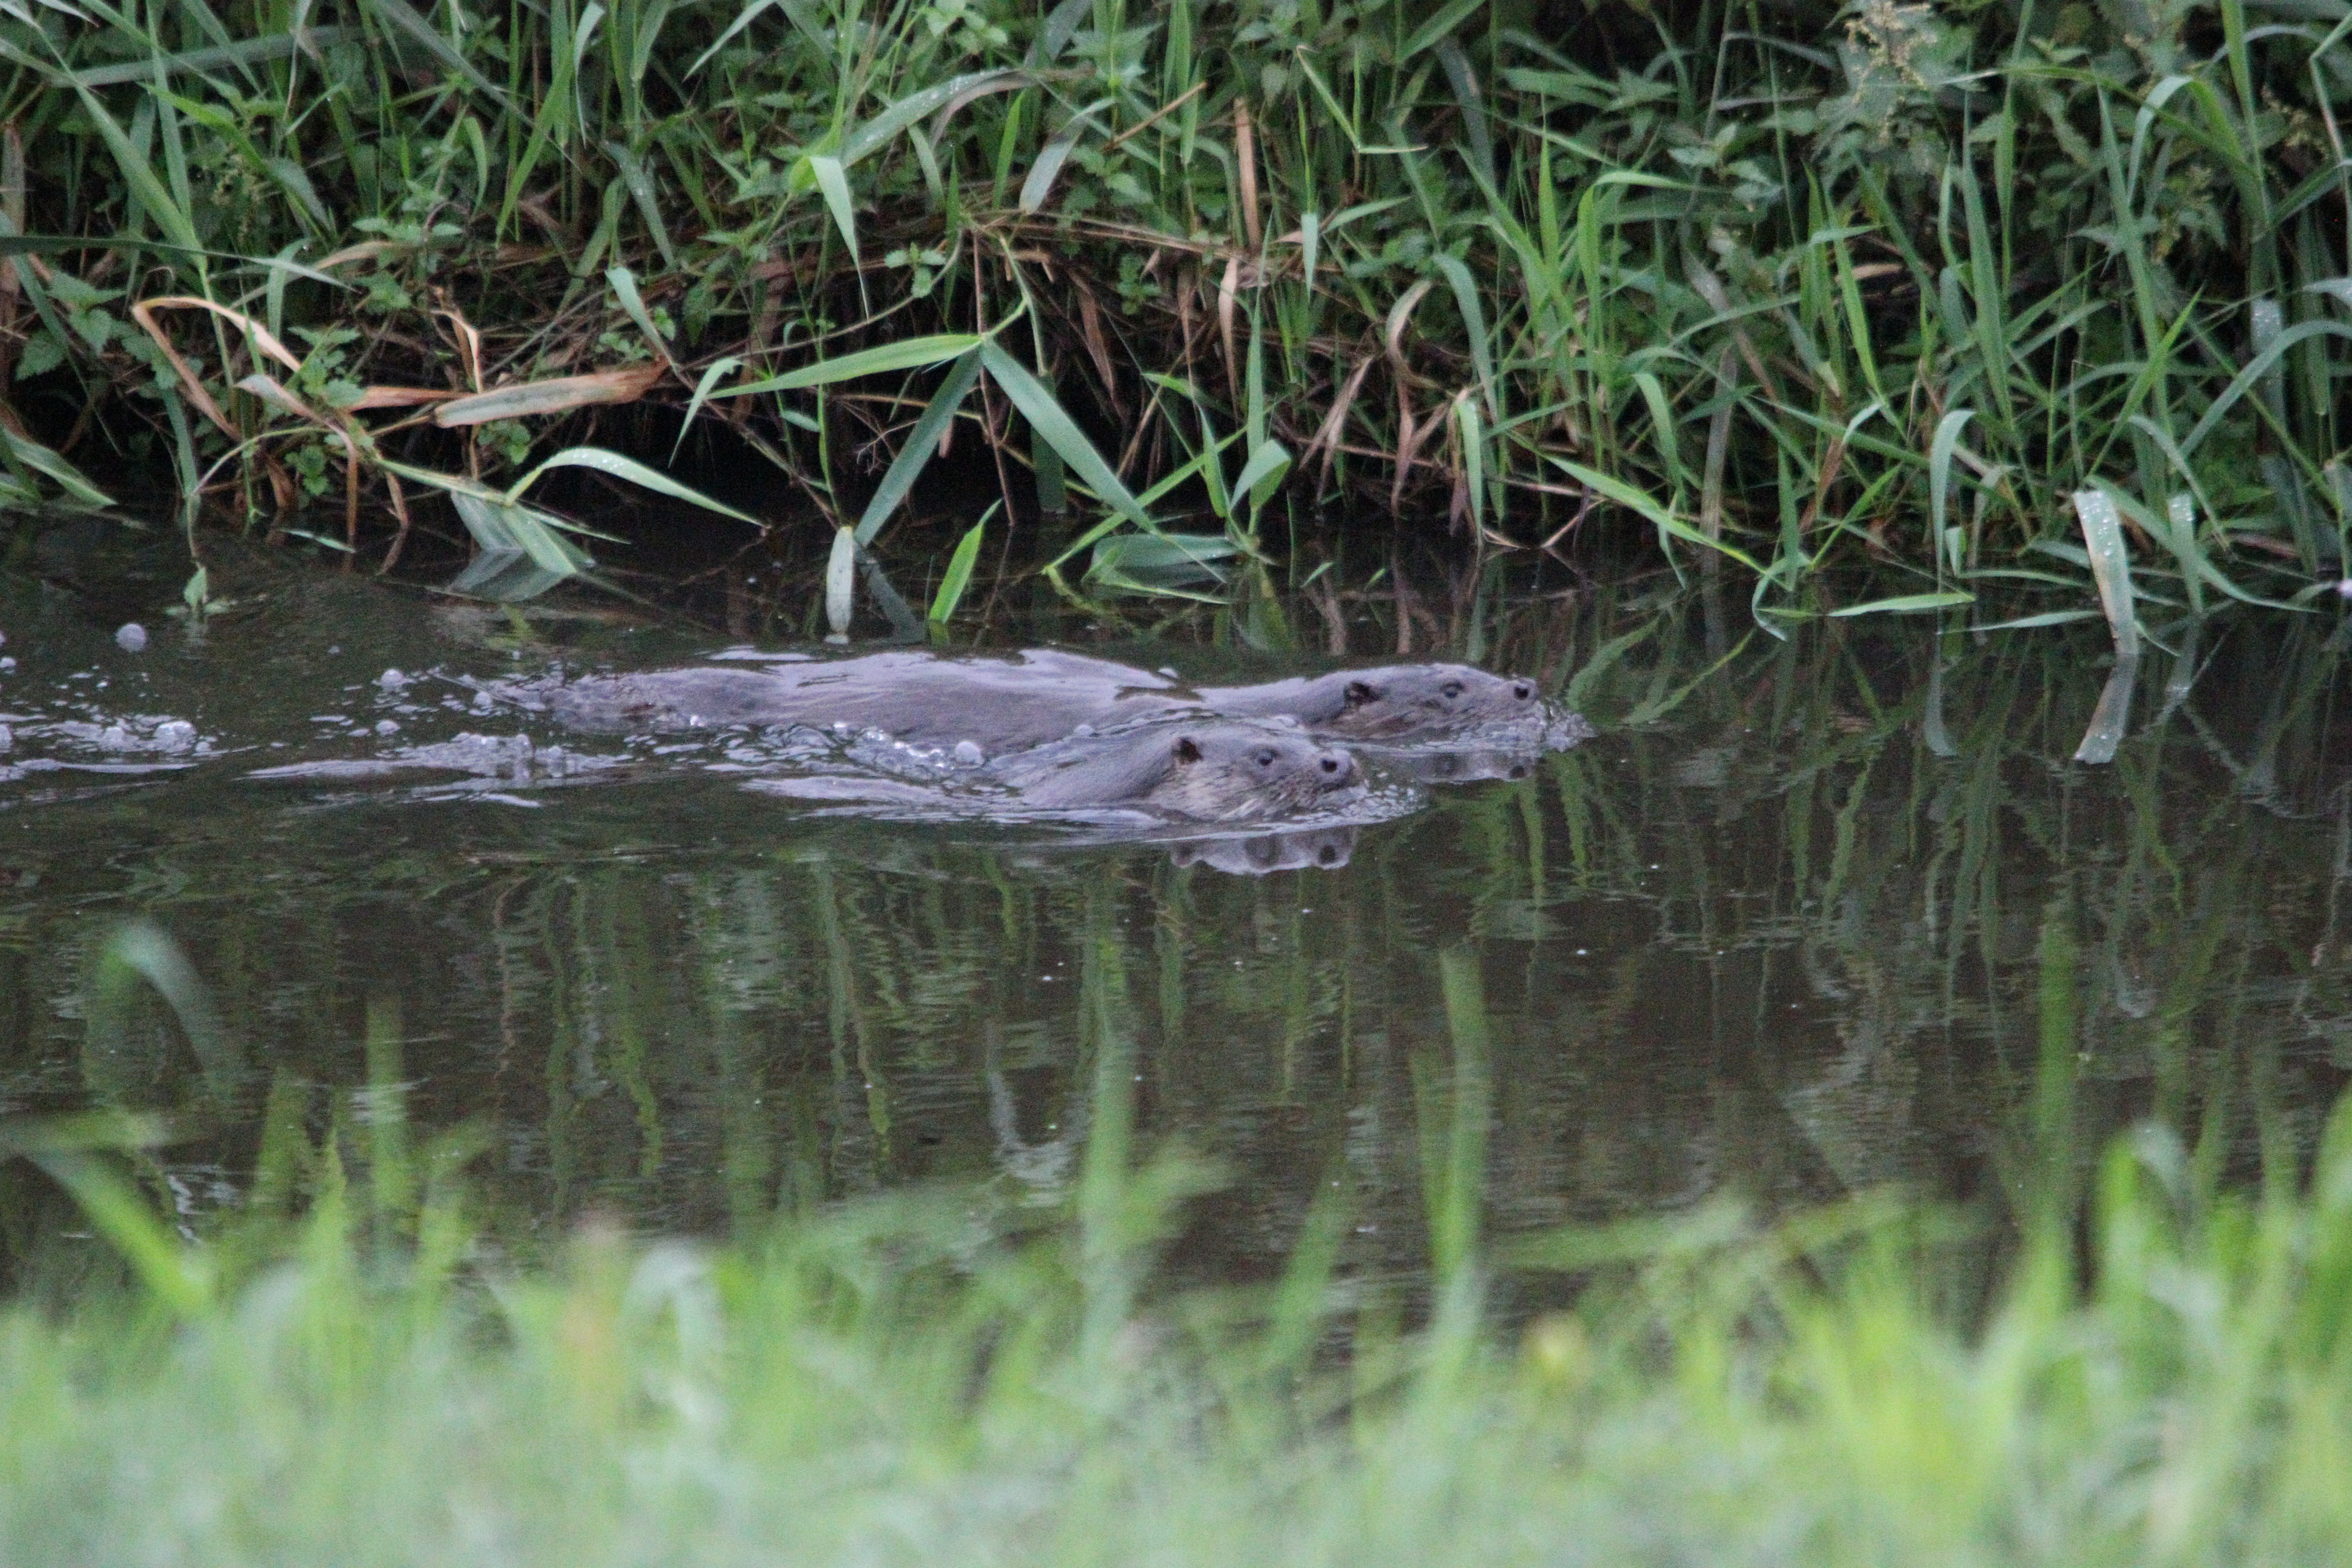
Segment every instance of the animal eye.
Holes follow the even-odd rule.
[[[1458,699],[1463,694],[1464,687],[1460,681],[1447,681],[1441,689],[1442,696],[1450,700]]]
[[[1271,767],[1276,762],[1276,752],[1269,748],[1262,750],[1255,753],[1255,760],[1261,768]]]

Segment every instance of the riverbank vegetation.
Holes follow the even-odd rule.
[[[2220,1136],[2141,1128],[2084,1169],[2065,1140],[2074,1061],[2064,983],[2043,996],[2044,1060],[2002,1166],[2007,1214],[1926,1211],[1884,1195],[1764,1226],[1732,1205],[1498,1246],[1484,1239],[1476,1195],[1490,1092],[1475,966],[1444,959],[1452,1041],[1417,1066],[1433,1287],[1336,1268],[1350,1217],[1338,1194],[1314,1206],[1281,1277],[1255,1288],[1168,1289],[1153,1269],[1184,1202],[1214,1176],[1178,1152],[1139,1153],[1116,1029],[1096,1058],[1089,1142],[1061,1207],[1043,1212],[983,1186],[805,1209],[719,1249],[634,1241],[593,1219],[565,1239],[500,1234],[467,1200],[467,1135],[410,1128],[394,1079],[315,1140],[299,1088],[278,1086],[256,1181],[233,1214],[183,1201],[174,1230],[94,1144],[167,1135],[159,1121],[12,1124],[9,1143],[76,1196],[93,1238],[47,1244],[48,1280],[0,1315],[0,1543],[19,1562],[1196,1562],[2222,1563],[2334,1561],[2346,1539],[2352,1276],[2352,1111],[2338,1108],[2306,1175],[2280,1142],[2258,1189],[2223,1189]],[[1535,1310],[1489,1311],[1500,1279]]]
[[[2307,596],[2340,576],[2352,498],[2339,408],[2352,262],[2337,105],[2352,83],[2352,12],[2324,0],[1585,5],[1577,0],[1185,0],[1145,8],[1113,0],[765,0],[527,5],[73,0],[0,16],[0,181],[15,266],[0,276],[0,371],[16,490],[79,492],[128,453],[241,512],[383,561],[430,492],[451,493],[479,543],[537,568],[474,587],[527,592],[587,564],[562,520],[521,496],[549,450],[595,434],[657,461],[682,418],[681,452],[757,451],[779,475],[766,521],[818,510],[952,599],[971,569],[970,517],[877,543],[937,452],[959,453],[1026,517],[1079,498],[1089,525],[1055,548],[1101,593],[1201,586],[1235,558],[1291,556],[1289,525],[1324,501],[1484,549],[1566,549],[1611,533],[1747,583],[1766,622],[1864,602],[2029,620]],[[654,470],[567,447],[568,459],[646,479]],[[674,410],[660,429],[614,406]]]

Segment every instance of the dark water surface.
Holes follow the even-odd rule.
[[[2104,640],[2070,628],[1937,641],[1925,622],[1833,623],[1710,649],[1698,608],[1670,598],[1482,591],[1419,630],[1418,653],[1468,654],[1572,696],[1602,732],[1522,779],[1438,786],[1415,814],[1362,828],[1334,867],[1240,875],[1160,845],[1073,846],[1039,832],[828,818],[700,773],[517,791],[478,781],[448,795],[247,779],[286,758],[363,753],[382,722],[423,740],[470,731],[562,743],[542,721],[471,714],[454,683],[381,684],[385,669],[486,677],[581,661],[646,666],[725,645],[724,635],[593,610],[515,616],[257,555],[216,568],[234,607],[194,634],[173,616],[183,559],[91,521],[19,525],[0,557],[0,1114],[198,1108],[155,1172],[184,1211],[235,1201],[256,1158],[266,1103],[355,1139],[401,1108],[417,1133],[474,1121],[488,1135],[473,1173],[509,1226],[553,1228],[595,1208],[649,1229],[712,1232],[791,1205],[940,1178],[987,1178],[1010,1203],[1054,1203],[1076,1177],[1097,1074],[1129,1068],[1142,1137],[1178,1140],[1223,1166],[1181,1251],[1203,1274],[1255,1275],[1288,1252],[1318,1193],[1349,1200],[1350,1268],[1409,1279],[1426,1261],[1425,1172],[1444,1159],[1451,1089],[1483,1084],[1486,1220],[1496,1233],[1685,1207],[1729,1191],[1777,1207],[1894,1183],[1937,1195],[1995,1195],[2021,1178],[2046,1039],[2072,1043],[2067,1132],[2079,1150],[2150,1110],[2178,1117],[2208,1159],[2247,1172],[2265,1138],[2306,1142],[2352,1065],[2352,933],[2338,918],[2351,853],[2334,618],[2210,625],[2181,671],[2154,661],[2113,766],[2071,762],[2098,695]],[[209,1063],[148,990],[101,996],[100,957],[133,918],[149,919],[184,951],[223,1025]],[[1142,656],[1195,674],[1265,679],[1332,662],[1217,647],[1226,618],[1203,615]],[[0,1166],[0,1240],[13,1267],[79,1226],[41,1175]],[[1360,659],[1396,647],[1382,605],[1343,628]]]

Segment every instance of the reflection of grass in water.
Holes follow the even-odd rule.
[[[2231,701],[2204,700],[2150,731],[2158,673],[2114,765],[2095,773],[2069,765],[2096,689],[2057,648],[1948,645],[1939,706],[1954,757],[1924,749],[1926,646],[1849,636],[1752,647],[1703,683],[1714,652],[1658,624],[1585,683],[1604,735],[1521,783],[1436,791],[1425,815],[1367,835],[1347,871],[1241,880],[1144,856],[1055,858],[886,836],[799,837],[715,820],[711,851],[642,857],[612,848],[650,830],[619,812],[601,820],[616,837],[509,858],[415,857],[382,873],[409,902],[385,912],[383,884],[351,879],[282,895],[247,861],[175,843],[139,862],[133,896],[192,937],[227,1027],[265,1060],[291,998],[306,1011],[299,1070],[328,1084],[363,1082],[359,1022],[371,992],[406,1002],[421,1121],[491,1111],[507,1156],[479,1173],[486,1189],[567,1222],[593,1207],[677,1230],[757,1229],[772,1209],[991,1168],[1006,1155],[983,1108],[988,1071],[1006,1078],[1042,1171],[1095,1069],[1096,1026],[1076,983],[1117,957],[1149,1129],[1185,1129],[1250,1175],[1248,1224],[1184,1254],[1192,1276],[1276,1256],[1324,1166],[1355,1184],[1379,1229],[1349,1237],[1355,1264],[1414,1277],[1427,1261],[1407,1214],[1422,1191],[1412,1127],[1423,1055],[1445,1028],[1434,952],[1471,938],[1496,1018],[1495,1201],[1494,1234],[1685,1201],[1727,1181],[1774,1204],[1897,1177],[1970,1190],[2013,1169],[2005,1127],[2033,1085],[2041,937],[2053,900],[2074,937],[2083,1041],[2097,1069],[2078,1100],[2084,1151],[2150,1105],[2199,1135],[2205,1167],[2250,1169],[2258,1124],[2287,1127],[2306,1154],[2331,1082],[2309,1030],[2352,1034],[2340,942],[2321,932],[2325,825],[2299,828],[2218,785],[2242,777],[2281,812],[2329,812],[2319,725],[2332,657],[2318,636],[2284,644],[2240,730],[2204,735],[2187,716],[2226,728]],[[44,903],[8,957],[19,998],[71,994],[81,952],[117,904]],[[123,1105],[169,1104],[200,1063],[152,1028],[119,1056],[85,1061],[76,1081]],[[1542,606],[1493,626],[1502,667],[1588,673]],[[8,1092],[59,1058],[26,1005],[8,1024]],[[420,909],[456,930],[408,966],[391,922]],[[480,998],[436,994],[450,951],[489,953]],[[1574,646],[1606,646],[1624,625],[1592,610]],[[1657,732],[1626,734],[1626,717],[1671,700]],[[242,1131],[210,1152],[234,1170],[251,1158]],[[341,865],[341,843],[315,837],[305,851]]]
[[[1498,1254],[1480,1241],[1476,1195],[1490,1088],[1486,1007],[1473,963],[1444,962],[1451,1043],[1416,1057],[1430,1222],[1445,1272],[1427,1314],[1335,1268],[1346,1205],[1318,1202],[1284,1276],[1258,1291],[1154,1289],[1149,1263],[1201,1167],[1132,1151],[1129,981],[1098,919],[1085,989],[1093,1068],[1084,1174],[1045,1229],[966,1191],[862,1200],[782,1222],[719,1251],[634,1243],[593,1221],[536,1265],[472,1253],[463,1138],[407,1136],[398,1092],[379,1092],[371,1126],[313,1147],[281,1107],[255,1201],[192,1244],[82,1143],[106,1129],[57,1128],[40,1158],[127,1260],[130,1284],[46,1313],[20,1304],[0,1318],[0,1551],[12,1562],[2198,1562],[2324,1559],[2351,1537],[2352,1107],[2338,1113],[2307,1191],[2281,1180],[2258,1198],[2222,1194],[2168,1133],[2119,1139],[2098,1164],[2084,1247],[2065,1203],[2031,1204],[2004,1279],[1986,1288],[1980,1244],[1937,1215],[1864,1198],[1761,1229],[1725,1205],[1662,1222],[1550,1235]],[[1506,1331],[1477,1303],[1496,1270],[1563,1274],[1581,1286],[1573,1305]],[[2059,1136],[2079,1058],[2055,1005],[2026,1140]],[[400,1067],[381,1014],[371,1058],[386,1090]]]

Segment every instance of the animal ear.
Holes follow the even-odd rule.
[[[1364,681],[1355,680],[1348,683],[1344,689],[1343,700],[1348,708],[1355,709],[1377,700],[1380,693],[1373,687]]]
[[[1171,753],[1175,761],[1184,763],[1195,763],[1201,760],[1202,752],[1196,742],[1189,735],[1178,737],[1171,747]]]

